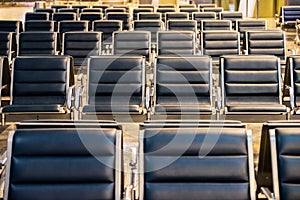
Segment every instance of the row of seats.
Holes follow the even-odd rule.
[[[118,31],[113,33],[113,41],[112,54],[117,55],[140,55],[145,56],[149,62],[156,55],[179,55],[183,56],[194,55],[210,55],[217,63],[220,55],[233,54],[238,55],[243,53],[240,50],[240,42],[239,33],[232,31],[202,31],[200,40],[201,46],[199,47],[196,41],[195,33],[190,31],[158,31],[155,39],[157,40],[157,50],[153,51],[151,44],[153,37],[149,31],[132,31],[122,32]],[[12,58],[12,54],[20,56],[27,55],[57,55],[60,48],[60,44],[56,33],[52,32],[24,32],[19,35],[18,45],[13,41],[14,35],[10,33],[0,33],[2,46],[2,55]],[[77,66],[85,66],[83,60],[87,59],[89,56],[102,54],[102,38],[101,33],[93,32],[67,32],[63,35],[62,50],[62,55],[70,55],[74,57]],[[285,56],[286,52],[285,43],[285,34],[281,31],[273,31],[268,30],[264,31],[246,31],[243,54],[266,54],[275,55],[281,58],[282,62],[285,62]],[[103,38],[108,36],[106,34]]]
[[[256,193],[263,191],[269,199],[279,199],[292,200],[299,198],[299,177],[297,169],[299,162],[299,147],[296,143],[300,140],[299,127],[299,122],[271,122],[264,125],[263,139],[269,142],[263,149],[272,153],[272,159],[264,156],[265,160],[260,160],[258,167],[271,166],[272,171],[268,171],[268,182],[273,183],[273,187],[262,187],[259,181],[267,175],[259,173],[255,179],[251,131],[246,129],[246,125],[236,121],[161,122],[151,122],[140,125],[139,144],[138,155],[134,150],[130,166],[132,166],[132,180],[131,185],[124,187],[123,178],[123,172],[124,160],[121,155],[130,152],[124,152],[122,141],[123,130],[122,126],[114,122],[80,121],[65,122],[59,121],[32,121],[17,123],[17,129],[9,135],[6,170],[4,198],[9,200],[20,199],[66,200],[105,199],[121,199],[125,188],[125,199],[150,199],[161,200],[172,199],[177,200],[186,198],[191,200],[198,199],[257,199]]]
[[[2,124],[5,125],[5,116],[23,113],[33,114],[35,117],[44,114],[64,114],[77,111],[80,118],[86,119],[100,115],[125,115],[139,115],[148,114],[148,118],[160,116],[177,115],[181,116],[192,115],[200,117],[214,115],[218,113],[227,117],[231,115],[265,115],[289,117],[291,107],[291,114],[298,114],[298,102],[297,75],[300,62],[299,56],[292,56],[288,58],[286,81],[285,85],[289,88],[289,92],[283,94],[281,78],[280,60],[276,56],[260,55],[262,56],[221,56],[220,61],[220,84],[215,84],[212,78],[212,59],[207,56],[181,57],[177,56],[160,56],[155,59],[153,82],[147,81],[146,72],[146,61],[144,56],[93,56],[88,60],[87,77],[87,82],[82,85],[74,86],[74,76],[72,72],[72,58],[68,56],[22,56],[15,58],[13,63],[11,84],[7,83],[11,88],[10,105],[2,107]],[[283,105],[283,100],[285,96],[290,98],[290,106]],[[81,101],[86,90],[86,102]],[[72,95],[75,91],[75,102],[72,103]],[[3,69],[6,63],[1,63]]]

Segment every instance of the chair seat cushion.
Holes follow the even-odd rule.
[[[140,113],[140,106],[138,105],[121,106],[119,105],[85,105],[82,111],[87,114],[90,113]]]
[[[285,105],[275,104],[258,104],[260,105],[254,104],[231,104],[227,106],[229,112],[254,112],[252,113],[261,112],[266,112],[283,113],[287,112],[287,108]]]
[[[173,105],[159,104],[155,106],[155,112],[157,113],[161,113],[174,114],[182,113],[189,114],[187,113],[193,114],[206,113],[210,113],[212,112],[212,108],[211,105],[207,104],[189,105],[179,105],[181,104]]]
[[[41,113],[45,112],[56,113],[63,112],[63,107],[61,107],[61,105],[54,104],[52,105],[8,105],[3,107],[2,110],[3,113],[7,113],[12,112],[28,113],[32,112]]]

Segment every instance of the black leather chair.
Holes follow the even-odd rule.
[[[125,30],[129,30],[130,28],[130,14],[128,13],[109,13],[107,14],[106,15],[106,19],[109,20],[121,20],[123,22],[122,25],[122,29]]]
[[[151,42],[152,44],[156,44],[157,38],[157,32],[163,30],[164,30],[164,23],[160,20],[135,20],[137,21],[133,21],[133,29],[136,31],[150,31],[151,33]]]
[[[101,54],[101,46],[102,36],[101,32],[66,32],[68,33],[64,33],[63,42],[63,48],[62,55],[69,55],[73,57],[74,65],[75,69],[86,69],[87,67],[87,62],[89,57],[92,56],[96,56]]]
[[[4,125],[6,115],[17,114],[33,115],[38,116],[44,114],[64,114],[69,113],[71,106],[71,101],[73,74],[71,70],[72,66],[72,59],[68,56],[20,56],[14,59],[12,70],[11,95],[10,105],[4,106],[2,109],[2,125]]]
[[[269,130],[270,138],[271,153],[272,167],[273,189],[275,198],[277,199],[292,200],[299,199],[300,191],[300,176],[298,170],[297,171],[300,161],[299,157],[300,153],[299,145],[300,137],[299,127],[289,127],[287,128],[278,128]]]
[[[9,101],[10,91],[10,84],[11,80],[10,71],[10,67],[8,58],[5,56],[0,56],[0,86],[1,90],[0,105],[5,105],[4,102],[7,104],[7,101]]]
[[[138,20],[158,20],[162,21],[163,17],[162,19],[162,14],[160,13],[156,13],[152,12],[154,13],[138,13]]]
[[[39,32],[43,31],[48,32],[54,32],[55,28],[55,23],[54,21],[40,20],[30,20],[25,22],[25,32],[34,32],[38,31]]]
[[[89,12],[82,12],[80,15],[80,20],[85,20],[89,21],[89,30],[92,30],[92,25],[94,21],[98,20],[102,20],[103,18],[103,14],[101,13],[97,13],[93,12],[95,13]]]
[[[165,18],[165,13],[170,12],[176,12],[176,10],[173,6],[173,8],[164,8],[160,7],[156,9],[156,12],[161,14],[162,16],[162,21],[166,22],[164,21],[166,21]]]
[[[128,31],[124,32],[120,31],[122,32],[114,32],[113,35],[113,54],[116,55],[134,55],[143,56],[145,57],[147,61],[149,61],[151,57],[151,33],[148,31]]]
[[[201,31],[216,30],[221,30],[225,31],[224,30],[228,31],[232,30],[232,22],[229,20],[201,20]]]
[[[247,131],[243,125],[235,124],[230,126],[214,124],[209,122],[206,124],[153,124],[145,124],[141,126],[139,148],[139,178],[140,182],[139,193],[139,199],[156,200],[178,200],[187,199],[192,200],[225,199],[237,200],[246,199],[256,199],[255,192],[255,188],[252,142],[251,131]],[[208,142],[209,139],[214,142]]]
[[[44,13],[42,12],[27,12],[25,15],[25,23],[26,21],[35,20],[50,20],[49,13],[45,12]]]
[[[55,9],[53,8],[38,8],[34,9],[34,13],[35,12],[49,13],[49,20],[52,20],[52,16],[54,12],[55,14]]]
[[[197,22],[194,20],[170,20],[168,21],[167,22],[167,29],[171,31],[193,31],[193,32],[197,33]]]
[[[57,12],[60,13],[72,13],[76,14],[77,17],[79,13],[79,9],[75,8],[60,8],[60,10],[59,8]]]
[[[53,20],[57,22],[63,21],[66,20],[73,20],[73,21],[77,20],[77,17],[75,13],[65,13],[61,12],[59,13],[54,13],[53,16]]]
[[[282,30],[295,29],[295,27],[297,20],[300,20],[300,5],[296,6],[282,6],[281,9],[281,28]]]
[[[133,12],[133,20],[137,20],[138,18],[138,14],[142,12],[145,13],[149,12],[150,13],[154,11],[152,8],[134,8],[132,12]]]
[[[195,32],[189,31],[160,31],[158,32],[157,41],[157,51],[158,55],[180,55],[182,56],[195,55],[196,51],[195,44],[196,43],[195,38]]]
[[[237,20],[236,23],[236,29],[240,34],[240,40],[242,44],[244,40],[244,36],[246,31],[255,30],[267,30],[267,21],[263,19],[255,19],[247,20],[249,19],[245,19],[241,20]],[[244,46],[243,48],[245,49]]]
[[[87,32],[89,29],[89,21],[82,21],[84,20],[78,21],[72,21],[66,20],[58,23],[58,32],[62,35],[64,33],[72,31],[80,31]]]
[[[120,20],[99,20],[93,22],[93,31],[98,31],[102,32],[103,45],[104,44],[111,44],[112,42],[112,36],[113,32],[117,31],[121,31],[123,30],[122,25],[122,21]]]
[[[214,8],[218,6],[216,4],[208,3],[204,3],[202,4],[198,4],[198,7],[201,12],[203,9],[204,8]]]
[[[243,18],[243,13],[239,11],[229,12],[231,11],[226,11],[219,13],[220,15],[220,20],[230,20],[232,22],[232,26],[233,30],[236,30],[236,21],[238,20],[242,20]]]
[[[55,12],[58,12],[58,9],[67,8],[69,8],[69,6],[65,5],[51,5],[51,7],[49,8],[55,9]]]
[[[197,21],[197,27],[198,31],[199,31],[203,30],[201,28],[201,21],[204,20],[216,20],[216,13],[212,12],[195,12],[194,14],[193,12],[193,16],[192,19]]]
[[[285,34],[283,31],[275,30],[276,31],[271,30],[267,30],[263,31],[264,30],[260,31],[248,31],[247,30],[245,40],[246,38],[246,53],[250,55],[251,54],[255,54],[274,55],[280,58],[282,64],[285,64],[286,60],[286,51]]]
[[[111,8],[107,8],[105,11],[106,16],[108,13],[126,13],[126,9],[124,8],[115,8],[109,7]]]
[[[104,14],[105,14],[105,10],[110,7],[108,6],[110,5],[93,5],[92,8],[101,8],[103,13]]]
[[[203,31],[201,34],[201,52],[203,55],[207,55],[211,56],[215,63],[218,64],[219,62],[219,57],[223,55],[239,55],[240,53],[240,46],[239,33],[235,31]]]
[[[97,123],[77,124],[73,127],[57,122],[56,126],[48,125],[44,125],[44,129],[33,126],[30,128],[19,128],[9,135],[10,141],[8,145],[9,154],[6,170],[5,191],[4,198],[8,200],[25,199],[48,200],[79,200],[98,199],[119,200],[123,191],[122,180],[122,160],[121,156],[122,146],[122,130],[115,124],[107,124],[103,126]]]
[[[221,83],[222,109],[225,115],[251,115],[273,115],[271,116],[279,115],[288,117],[289,110],[286,106],[282,104],[282,100],[280,64],[279,58],[275,56],[261,55],[254,55],[250,56],[222,56],[220,60],[221,70]],[[255,120],[259,121],[263,119],[257,117]]]
[[[103,14],[104,13],[102,8],[84,8],[83,10],[82,8],[82,13],[91,13],[89,12],[94,13],[102,13]]]
[[[83,117],[86,116],[94,117],[98,114],[110,115],[111,116],[122,115],[124,116],[134,114],[143,114],[145,110],[145,58],[141,56],[140,57],[134,56],[100,56],[98,57],[91,57],[88,65],[87,86],[87,92],[86,105],[84,105],[82,109]]]
[[[185,4],[187,5],[181,4],[183,5],[178,5],[178,9],[192,8],[197,8],[197,5],[193,4]]]
[[[195,12],[199,12],[199,9],[195,7],[191,7],[189,8],[180,8],[179,11],[182,12],[189,13],[189,18],[191,21],[193,13]]]
[[[3,32],[13,32],[17,34],[18,34],[23,31],[23,28],[22,21],[16,20],[0,20],[0,31]]]
[[[165,15],[165,22],[169,21],[170,20],[189,20],[189,15],[188,13],[178,12],[166,12]]]
[[[155,61],[154,72],[154,93],[153,102],[148,103],[153,106],[153,111],[155,115],[176,115],[180,116],[189,115],[194,115],[193,117],[202,115],[210,115],[215,114],[214,99],[212,95],[213,82],[212,81],[212,62],[210,57],[206,56],[188,57],[164,56],[158,56]]]
[[[57,53],[57,33],[53,32],[24,32],[19,34],[18,51],[18,56],[41,55],[56,55]]]
[[[11,32],[0,32],[0,56],[6,56],[8,58],[9,62],[13,60],[11,59],[14,58],[16,56],[17,52],[16,35],[15,33]]]

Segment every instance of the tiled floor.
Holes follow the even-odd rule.
[[[124,138],[125,161],[125,172],[129,172],[129,168],[128,164],[130,159],[130,151],[131,147],[137,147],[138,136],[138,132],[139,128],[138,123],[123,123],[125,131]],[[18,19],[23,20],[24,16],[24,13],[28,11],[32,11],[32,7],[19,6],[17,7],[0,7],[0,19]],[[253,131],[253,135],[255,159],[255,163],[257,164],[258,155],[260,142],[260,136],[262,124],[254,123],[250,123],[246,126]],[[6,143],[7,137],[9,131],[14,129],[13,124],[12,126],[3,128],[1,129],[5,129],[0,136],[0,148],[3,152],[6,147]],[[294,49],[296,48],[292,40],[294,36],[288,37],[287,48],[290,49]],[[268,19],[268,28],[275,28],[275,25],[273,19]],[[126,180],[125,186],[129,182],[129,178],[128,173],[126,174],[125,182]],[[292,54],[289,51],[288,54]]]

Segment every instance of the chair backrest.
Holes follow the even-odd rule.
[[[284,128],[277,128],[269,130],[270,136],[272,168],[273,184],[275,198],[278,199],[290,200],[298,198],[300,194],[298,189],[300,186],[300,177],[297,171],[300,161],[299,157],[300,153],[299,142],[300,140],[299,127],[286,127]]]
[[[159,7],[157,8],[170,8],[175,9],[175,5],[171,4],[161,4],[157,6]]]
[[[16,36],[15,33],[9,32],[0,32],[0,56],[5,56],[9,58],[9,60],[12,52],[17,50],[16,40]]]
[[[189,19],[192,19],[192,14],[195,12],[199,12],[199,9],[195,7],[190,7],[192,8],[180,8],[179,11],[182,12],[189,13]]]
[[[214,8],[218,6],[215,4],[211,4],[207,3],[205,4],[198,4],[198,7],[201,12],[203,8]]]
[[[65,55],[69,55],[73,57],[75,67],[86,67],[87,65],[87,61],[90,56],[95,56],[100,55],[101,51],[102,33],[100,32],[68,32],[64,34],[63,39],[63,50],[62,54]]]
[[[160,13],[156,13],[152,12],[154,13],[138,13],[138,20],[162,20],[162,14]]]
[[[52,16],[55,11],[55,9],[51,8],[37,8],[33,11],[36,12],[50,13],[49,14],[49,20],[52,20]]]
[[[4,97],[9,97],[10,95],[10,84],[11,80],[10,69],[9,61],[7,57],[5,56],[0,56],[0,86],[1,88],[5,86],[7,87],[1,90],[1,95],[2,99]],[[1,98],[0,99],[0,105],[2,105],[1,102]]]
[[[197,25],[198,31],[202,30],[201,27],[201,21],[204,20],[216,20],[216,13],[214,12],[196,12],[192,14],[194,15],[193,16],[192,19],[197,21]]]
[[[14,59],[12,70],[11,104],[16,105],[47,105],[52,104],[63,106],[65,105],[66,99],[67,88],[69,87],[69,83],[72,78],[70,74],[72,58],[68,56],[20,56]]]
[[[150,58],[151,48],[151,33],[148,31],[128,31],[124,32],[120,31],[122,32],[114,32],[113,35],[113,54],[116,55],[136,55],[145,56],[147,60]]]
[[[219,13],[220,15],[220,19],[223,20],[230,20],[232,22],[232,26],[235,31],[236,25],[236,21],[238,20],[242,20],[243,18],[243,13],[239,11],[232,12],[226,11]]]
[[[82,8],[82,13],[88,13],[90,12],[95,13],[102,13],[103,15],[103,9],[101,8],[84,8],[83,10]]]
[[[59,11],[57,12],[68,13],[75,13],[77,16],[79,13],[79,9],[75,8],[61,8],[57,10]]]
[[[38,20],[30,20],[25,22],[25,32],[29,32],[36,31],[40,32],[43,31],[50,32],[54,32],[55,27],[55,23],[54,21]]]
[[[287,58],[287,64],[285,74],[285,80],[284,78],[285,84],[286,86],[290,86],[292,88],[294,96],[293,103],[295,105],[290,105],[293,107],[299,107],[300,105],[300,88],[298,84],[300,81],[299,68],[300,70],[300,56],[298,55],[292,55]]]
[[[281,8],[282,18],[282,22],[284,23],[293,22],[291,23],[296,23],[296,20],[299,19],[300,19],[300,5],[298,6],[282,6]]]
[[[232,30],[232,22],[229,20],[202,20],[201,23],[201,31],[217,30],[221,30],[225,31],[224,30],[228,31]]]
[[[264,30],[261,31],[247,31],[246,34],[246,49],[248,54],[261,54],[274,55],[280,57],[281,60],[285,62],[286,54],[286,53],[285,32],[278,30],[272,31],[273,30],[268,30],[262,31]]]
[[[106,19],[109,20],[121,20],[123,22],[122,27],[123,30],[129,30],[130,28],[130,14],[128,13],[109,13],[106,15]]]
[[[22,24],[22,22],[17,20],[0,20],[0,31],[3,32],[13,32],[17,34],[18,34],[23,31]]]
[[[189,15],[188,13],[178,12],[166,12],[165,15],[165,21],[167,22],[169,20],[189,20]]]
[[[236,29],[240,34],[241,42],[245,41],[244,40],[244,36],[246,31],[255,30],[267,30],[267,21],[263,19],[252,19],[250,20],[245,19],[241,20],[237,20],[236,23]]]
[[[35,20],[51,20],[49,16],[49,13],[45,12],[27,12],[25,15],[25,23],[26,21]]]
[[[167,29],[171,31],[193,31],[193,32],[197,33],[197,22],[194,20],[170,20],[168,21],[167,22]]]
[[[195,32],[189,31],[160,31],[158,32],[157,41],[157,47],[158,55],[186,55],[184,56],[190,55],[194,55],[195,53]]]
[[[198,6],[194,4],[185,4],[187,5],[183,4],[182,5],[178,5],[178,7],[179,9],[184,8],[195,8]]]
[[[206,7],[201,9],[203,10],[201,11],[206,12],[215,12],[217,14],[217,18],[219,18],[219,14],[218,16],[219,13],[224,11],[225,10],[221,7]]]
[[[103,128],[99,124],[97,128],[87,126],[80,128],[66,128],[62,125],[55,128],[50,127],[46,128],[27,128],[15,130],[10,136],[9,151],[5,191],[5,200],[27,199],[48,200],[52,199],[63,200],[73,200],[78,198],[83,200],[104,198],[113,200],[121,199],[122,187],[121,179],[122,161],[121,155],[122,143],[122,132],[119,127],[114,126]],[[23,170],[26,168],[31,170]]]
[[[58,31],[61,35],[62,34],[66,32],[75,31],[83,31],[87,32],[89,29],[89,21],[62,21],[58,23]]]
[[[86,100],[88,105],[101,105],[106,106],[114,110],[114,106],[123,107],[125,108],[134,105],[144,109],[145,81],[145,59],[141,56],[99,56],[97,57],[91,57],[89,61],[87,79],[87,96]]]
[[[57,43],[57,33],[53,32],[24,32],[19,34],[18,53],[19,56],[38,55],[56,55]]]
[[[141,12],[145,13],[149,12],[150,13],[154,11],[152,8],[136,8],[134,9],[133,10],[133,20],[137,20],[138,18],[138,13],[142,13]]]
[[[164,30],[164,23],[160,20],[137,20],[133,22],[133,27],[135,31],[150,31],[151,33],[151,43],[156,43],[157,39],[157,32],[163,30]]]
[[[240,53],[240,42],[239,33],[235,31],[203,31],[201,34],[201,51],[203,55],[207,55],[211,56],[213,60],[218,61],[220,56],[233,54],[234,55],[239,55]]]
[[[74,13],[65,13],[62,12],[58,13],[54,13],[53,16],[53,20],[58,22],[66,20],[74,20],[74,22],[77,18],[76,14]]]
[[[102,13],[88,12],[84,12],[80,14],[80,20],[87,20],[91,22],[97,20],[101,20],[103,19],[103,15]]]
[[[259,103],[268,104],[275,104],[282,103],[281,85],[280,70],[280,63],[279,59],[275,56],[263,55],[252,55],[247,56],[243,55],[244,56],[222,56],[220,60],[221,70],[221,86],[222,92],[223,106],[231,105],[235,103],[244,104],[255,104]]]
[[[126,13],[126,9],[124,8],[108,8],[105,10],[105,14],[112,13]]]
[[[112,36],[113,32],[118,31],[122,31],[122,24],[123,24],[121,20],[98,20],[93,22],[93,31],[98,31],[102,32],[102,35],[103,43],[112,43]]]
[[[141,127],[139,152],[140,158],[139,166],[140,182],[140,192],[139,199],[171,199],[175,200],[184,199],[195,200],[204,199],[255,199],[255,187],[252,144],[251,139],[251,132],[246,130],[244,126],[238,125],[235,127],[226,127],[210,125],[203,126],[189,125],[181,127],[181,125],[170,125],[166,124],[158,126],[153,126],[145,124]],[[208,137],[217,138],[213,144],[207,144]]]
[[[161,13],[162,15],[162,21],[165,21],[165,13],[170,12],[176,12],[176,9],[174,8],[157,8],[156,11],[157,13]]]
[[[212,91],[213,86],[212,79],[212,62],[210,57],[206,56],[185,57],[167,56],[158,56],[155,61],[154,72],[154,88],[156,93],[155,96],[155,105],[165,106],[172,105],[179,105],[183,107],[189,106],[193,106],[194,110],[198,106],[204,105],[213,108]],[[185,112],[184,108],[179,112]],[[174,110],[174,113],[179,111],[178,110]]]

